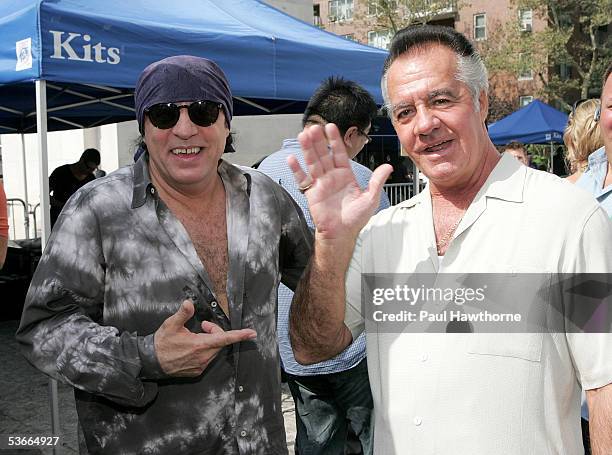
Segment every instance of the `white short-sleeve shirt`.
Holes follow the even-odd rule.
[[[573,454],[583,453],[580,426],[580,388],[593,389],[612,382],[612,337],[608,334],[532,333],[498,334],[397,333],[367,332],[368,367],[375,407],[374,454],[462,455]],[[377,214],[360,234],[347,276],[347,308],[345,322],[354,336],[365,328],[361,310],[361,273],[610,273],[612,269],[612,224],[594,200],[570,184],[552,175],[522,166],[511,156],[503,156],[465,214],[442,261],[438,262],[433,225],[431,198],[428,190],[405,202]]]

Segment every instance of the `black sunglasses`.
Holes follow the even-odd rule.
[[[220,111],[223,106],[219,103],[207,100],[203,100],[194,102],[188,105],[178,105],[174,103],[163,103],[152,105],[144,111],[153,125],[160,129],[168,129],[173,127],[178,121],[180,117],[180,110],[186,108],[190,119],[193,123],[199,126],[206,127],[211,125],[216,122]]]

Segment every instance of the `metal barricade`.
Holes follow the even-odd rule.
[[[33,229],[34,235],[32,235],[36,238],[41,236],[41,233],[38,232],[37,215],[37,209],[40,213],[41,208],[41,204],[37,203],[32,209],[30,213],[32,215],[33,221]]]
[[[17,198],[8,198],[7,200],[9,219],[9,238],[14,239],[12,240],[23,238],[30,239],[30,220],[29,218],[30,214],[27,206],[24,200]],[[23,226],[23,230],[17,228],[22,225]],[[20,223],[19,223],[20,219],[24,220]]]
[[[395,205],[404,201],[412,197],[413,195],[413,183],[392,183],[390,184],[385,184],[383,187],[387,194],[391,205]]]

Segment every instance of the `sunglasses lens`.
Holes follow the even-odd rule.
[[[199,101],[191,104],[188,108],[189,116],[193,123],[200,126],[205,127],[209,126],[216,122],[219,115],[220,108],[220,104],[210,101]]]
[[[159,104],[151,106],[146,112],[152,124],[156,127],[162,129],[168,129],[174,126],[178,120],[180,115],[180,111],[179,107],[170,103],[165,104]]]

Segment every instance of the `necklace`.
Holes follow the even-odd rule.
[[[440,239],[440,240],[436,241],[437,252],[439,256],[440,254],[441,256],[442,249],[448,244],[452,237],[452,236],[460,223],[463,217],[459,217],[458,219]]]

